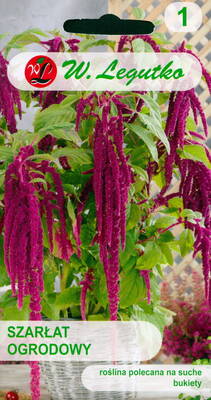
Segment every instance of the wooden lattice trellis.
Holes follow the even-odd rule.
[[[178,45],[184,39],[193,46],[193,51],[198,55],[208,71],[211,71],[211,48],[210,44],[211,34],[211,3],[207,0],[188,0],[199,5],[201,8],[203,16],[203,22],[199,30],[193,33],[187,33],[179,32],[177,33],[169,32],[167,27],[164,22],[164,13],[167,6],[173,2],[170,0],[109,0],[108,11],[109,13],[113,13],[123,18],[134,18],[133,15],[132,10],[139,7],[145,11],[147,19],[152,21],[159,20],[163,21],[163,23],[157,27],[157,32],[165,33],[167,37],[174,45]],[[179,257],[175,257],[175,263],[177,267],[173,269],[169,267],[166,268],[166,279],[169,283],[173,292],[175,292],[175,297],[178,297],[175,282],[175,269],[177,275],[185,278],[187,282],[187,290],[189,289],[191,272],[195,269],[199,271],[201,262],[200,259],[193,259],[191,253],[182,259]],[[202,81],[197,89],[202,104],[205,111],[209,126],[211,126],[211,100],[205,83]],[[211,128],[208,143],[211,148]],[[172,187],[171,191],[177,191],[176,182],[174,187]]]
[[[163,23],[157,27],[156,31],[161,32],[166,34],[167,38],[171,40],[173,44],[177,45],[184,39],[193,46],[193,51],[195,51],[209,71],[211,70],[211,47],[210,43],[211,35],[211,3],[207,0],[188,0],[199,5],[201,8],[203,16],[203,22],[199,30],[193,33],[182,33],[184,32],[175,33],[169,32],[164,22],[164,13],[167,6],[173,2],[169,0],[109,0],[108,11],[124,18],[134,18],[132,12],[133,8],[141,7],[145,11],[147,19],[152,21],[159,20],[163,21]],[[211,125],[211,101],[205,83],[201,82],[197,90],[204,108],[210,127]]]

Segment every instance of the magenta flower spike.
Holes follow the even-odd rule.
[[[5,117],[8,129],[10,133],[14,133],[17,131],[17,127],[15,115],[15,106],[17,106],[19,117],[21,120],[22,114],[21,104],[19,92],[10,82],[7,76],[7,68],[8,62],[0,52],[0,94],[1,92],[0,99],[0,113]]]
[[[113,97],[108,92],[99,97],[94,93],[85,99],[81,99],[77,106],[76,128],[79,129],[80,121],[87,118],[91,113],[95,115],[94,100],[102,110],[102,117],[97,116],[93,136],[94,167],[93,174],[93,187],[95,196],[97,223],[97,234],[95,239],[99,243],[100,251],[100,259],[104,267],[107,284],[110,316],[111,320],[116,320],[118,311],[119,295],[119,262],[120,240],[123,248],[125,247],[126,235],[126,207],[128,200],[129,187],[132,182],[132,174],[125,155],[123,147],[123,111],[127,106],[120,102],[118,96]],[[80,225],[82,221],[81,212],[84,206],[84,201],[79,207],[80,211],[74,231],[79,244]],[[118,116],[114,116],[110,115],[112,101],[118,109]]]

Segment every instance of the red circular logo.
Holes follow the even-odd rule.
[[[55,79],[57,75],[57,67],[54,61],[48,57],[44,55],[38,55],[29,60],[25,68],[25,77],[26,79],[33,87],[42,88],[49,86]]]

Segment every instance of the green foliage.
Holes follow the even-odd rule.
[[[84,39],[86,40],[82,40],[79,44],[79,50],[82,52],[84,52],[91,48],[101,46],[107,46],[113,50],[113,52],[116,44],[116,43],[117,42],[109,40],[103,39],[99,39],[101,40],[96,39],[90,40],[92,39]]]
[[[19,49],[19,51],[23,51],[25,46],[34,43],[39,43],[40,41],[39,35],[40,36],[46,37],[49,35],[47,35],[42,31],[38,29],[30,29],[28,30],[27,30],[22,33],[16,35],[12,37],[12,38],[7,44],[4,49],[5,55],[7,57],[11,49],[16,48],[14,49]]]
[[[211,365],[211,359],[199,359],[197,360],[196,360],[191,364],[196,365]]]
[[[14,156],[12,149],[8,147],[4,146],[0,146],[0,160],[2,161],[6,161],[8,163],[12,161],[13,159],[13,154]]]
[[[141,94],[128,91],[118,93],[120,101],[126,105],[132,113],[136,113],[137,100],[144,100],[144,106],[132,123],[125,123],[124,151],[133,172],[133,182],[131,186],[127,210],[126,248],[120,251],[120,302],[119,317],[123,320],[134,319],[148,321],[156,325],[162,332],[165,325],[170,324],[172,313],[161,307],[159,302],[160,296],[157,277],[162,278],[164,266],[174,264],[175,252],[183,257],[192,251],[194,240],[192,232],[181,225],[183,230],[178,238],[170,228],[180,217],[194,223],[196,219],[202,220],[201,214],[184,208],[182,200],[178,197],[170,199],[167,205],[159,207],[154,211],[154,200],[150,190],[152,185],[162,188],[165,184],[164,160],[170,146],[164,130],[166,121],[169,92]],[[38,109],[35,115],[32,132],[20,130],[12,136],[8,131],[5,118],[0,118],[0,129],[4,133],[0,135],[0,219],[3,215],[4,179],[6,168],[23,145],[34,144],[35,154],[32,158],[36,163],[46,159],[55,166],[61,178],[65,195],[65,211],[68,233],[76,251],[76,244],[72,228],[76,223],[77,207],[81,200],[81,194],[92,173],[86,175],[82,173],[93,168],[93,134],[96,118],[92,116],[82,121],[78,133],[75,128],[76,108],[79,100],[86,97],[91,93],[83,92],[63,92],[66,98],[59,104],[54,104],[43,110],[40,106],[38,97],[34,97],[30,91],[20,91],[20,95],[27,108],[33,106]],[[64,317],[80,318],[80,302],[81,288],[80,283],[89,267],[94,270],[95,280],[87,296],[87,308],[88,320],[109,320],[107,291],[105,275],[99,256],[99,244],[91,245],[96,234],[96,212],[93,191],[89,196],[82,213],[81,238],[81,259],[74,253],[67,264],[58,257],[58,249],[54,249],[54,255],[49,255],[49,247],[45,217],[43,215],[44,241],[44,292],[42,296],[42,312],[45,317],[54,320]],[[7,57],[11,49],[16,49],[20,52],[28,45],[34,43],[39,44],[42,37],[60,36],[65,39],[60,32],[53,31],[46,34],[37,29],[32,29],[16,35],[9,41],[4,50]],[[0,309],[3,309],[2,319],[14,319],[14,314],[19,319],[28,319],[28,297],[25,301],[22,312],[17,309],[17,301],[8,290],[0,299]],[[97,46],[107,46],[113,51],[117,46],[114,40],[98,39],[91,35],[80,35],[82,40],[79,46],[80,51],[86,51]],[[181,157],[199,161],[210,167],[209,161],[203,147],[194,145],[186,145],[180,153]],[[3,256],[3,235],[0,235],[0,286],[9,285],[9,279],[5,268]],[[55,146],[48,152],[40,151],[37,145],[42,138],[49,134],[56,138]],[[139,38],[132,41],[133,52],[152,52],[152,47]],[[146,283],[140,274],[140,270],[150,271],[151,291],[151,305],[147,304]],[[161,46],[170,43],[162,33],[154,32],[151,37]],[[33,179],[32,183],[43,183],[45,188],[48,189],[49,175]],[[59,161],[59,157],[67,157],[71,170],[65,171]],[[145,13],[139,8],[133,8],[133,16],[138,19],[144,19]],[[187,132],[196,130],[195,122],[188,116],[186,127]],[[149,161],[157,167],[150,181],[148,168]],[[59,276],[61,284],[61,293],[55,293],[55,280]],[[111,108],[111,114],[115,117],[119,111],[114,103]],[[158,151],[160,142],[164,145],[162,154]],[[101,116],[102,110],[98,107],[95,111]],[[126,109],[124,117],[128,117]],[[175,167],[175,173],[179,172]]]
[[[153,41],[154,39],[156,43],[162,45],[167,44],[171,44],[172,42],[167,39],[165,34],[160,32],[155,32],[151,35],[153,39]],[[156,25],[158,25],[163,22],[161,21],[157,21]]]
[[[140,20],[144,19],[145,15],[145,11],[143,9],[139,8],[133,8],[132,11],[133,16],[137,19],[141,19]]]
[[[4,255],[3,248],[3,238],[1,234],[0,239],[0,287],[3,286],[5,286],[10,284],[10,280],[7,273],[6,268],[5,270],[4,260],[3,253]]]
[[[135,304],[139,304],[141,300],[144,300],[145,294],[146,296],[144,283],[143,278],[139,276],[138,271],[134,270],[131,270],[127,272],[122,272],[121,276],[120,287],[120,307],[124,309]]]
[[[91,153],[87,150],[83,149],[79,149],[66,147],[67,148],[61,149],[59,149],[52,152],[52,156],[55,158],[57,158],[65,156],[69,158],[70,159],[70,163],[74,165],[75,166],[79,166],[83,164],[91,164],[92,162]]]
[[[133,307],[133,311],[131,317],[132,320],[143,321],[151,322],[154,325],[163,333],[163,330],[165,326],[171,324],[172,320],[173,313],[165,308],[158,305],[152,306],[146,306],[144,303],[140,305],[142,306],[135,306]]]
[[[142,39],[138,38],[134,39],[132,42],[132,46],[133,50],[135,53],[144,52],[145,50],[145,43]]]
[[[144,255],[140,257],[139,258],[136,267],[139,269],[151,269],[158,264],[165,264],[166,260],[166,259],[159,244],[154,241],[148,241],[144,249]]]
[[[180,156],[185,159],[190,159],[194,161],[199,161],[206,165],[207,167],[211,169],[211,164],[208,158],[205,150],[202,146],[198,145],[185,145],[182,151],[180,151]]]
[[[42,305],[42,312],[46,318],[53,320],[59,320],[60,316],[60,311],[55,305],[56,296],[52,294],[53,295],[47,295],[43,297],[41,305]]]
[[[27,109],[31,104],[32,99],[31,92],[29,91],[22,91],[21,89],[20,94],[20,96],[22,101],[25,102]]]
[[[133,125],[126,124],[127,127],[134,133],[145,143],[151,154],[152,158],[156,161],[158,161],[158,155],[156,145],[153,139],[153,135],[146,129],[142,126],[140,121],[137,121],[132,124]]]
[[[205,397],[201,395],[192,396],[188,395],[188,396],[185,394],[180,394],[178,397],[178,399],[183,400],[211,400],[211,397],[205,399]]]
[[[159,138],[165,146],[168,152],[170,152],[169,142],[168,141],[165,134],[163,129],[161,125],[155,116],[155,115],[153,112],[151,116],[143,114],[140,114],[140,118],[146,126],[149,131],[153,133],[152,134]]]
[[[183,257],[189,253],[193,248],[194,239],[192,231],[188,229],[185,229],[181,234],[179,240],[180,252],[181,250],[181,256]]]
[[[194,119],[189,116],[188,115],[186,122],[186,127],[187,131],[197,131],[197,127],[195,122]]]
[[[15,321],[22,320],[28,320],[29,318],[29,297],[25,297],[23,305],[23,307],[20,311],[17,307],[17,302],[16,298],[11,296],[11,292],[12,291],[8,290],[1,296],[0,297],[0,307],[2,315],[1,319],[6,321],[17,320]]]
[[[70,288],[64,289],[57,297],[55,303],[55,307],[59,308],[60,310],[69,308],[69,307],[77,305],[80,305],[80,288],[78,287],[72,287]]]
[[[168,215],[169,216],[164,216],[157,219],[155,223],[155,227],[158,229],[163,228],[167,228],[169,226],[174,225],[172,224],[176,223],[177,219],[175,217]]]
[[[133,203],[132,202],[130,209],[130,211],[127,222],[127,229],[129,230],[133,229],[137,225],[140,220],[141,215],[141,211],[139,206]]]
[[[38,132],[45,133],[45,135],[49,133],[53,130],[61,129],[70,128],[71,126],[70,122],[74,120],[75,116],[75,110],[68,104],[62,105],[64,104],[53,104],[46,109],[42,111],[38,111],[35,117],[34,122],[34,128],[35,132]]]

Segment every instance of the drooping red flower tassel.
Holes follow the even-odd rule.
[[[40,312],[40,293],[43,289],[42,267],[43,261],[43,248],[41,219],[39,207],[39,203],[35,194],[35,189],[30,182],[30,178],[25,163],[27,157],[33,155],[33,148],[30,146],[22,149],[19,154],[9,166],[6,172],[5,181],[5,196],[4,241],[4,250],[5,264],[10,277],[13,294],[15,296],[18,291],[18,307],[22,307],[24,296],[30,294],[31,299],[30,306],[33,319],[36,319]]]
[[[94,280],[93,270],[91,268],[85,275],[85,276],[84,280],[80,282],[81,287],[82,285],[81,294],[81,302],[80,300],[81,316],[82,320],[86,320],[86,298],[88,290],[92,290],[91,287],[92,284]]]
[[[148,270],[140,270],[140,274],[143,278],[146,286],[147,292],[147,301],[149,305],[151,302],[151,292],[150,275],[150,271]]]
[[[123,103],[119,103],[118,97],[111,97],[109,92],[98,97],[94,94],[78,103],[77,110],[77,129],[81,120],[91,114],[96,116],[96,122],[94,132],[94,143],[93,148],[94,158],[93,187],[95,195],[97,226],[97,235],[96,239],[99,244],[100,250],[100,259],[104,267],[106,277],[108,294],[110,317],[111,320],[117,320],[119,297],[119,260],[120,240],[124,249],[126,237],[125,233],[126,227],[126,207],[128,199],[129,188],[132,181],[131,171],[124,153],[123,146],[123,116],[122,111],[124,107]],[[111,116],[110,111],[112,100],[118,108],[118,116]],[[94,100],[102,110],[102,117],[99,118],[94,109]],[[88,111],[84,113],[87,105]]]
[[[64,194],[60,177],[56,170],[50,166],[49,162],[43,161],[40,163],[33,162],[30,157],[34,155],[34,150],[32,146],[26,146],[20,150],[19,154],[8,167],[5,176],[5,194],[4,201],[5,205],[4,220],[4,255],[5,263],[11,282],[12,291],[14,296],[17,294],[18,302],[18,307],[22,308],[24,296],[30,295],[30,320],[35,321],[41,320],[41,293],[43,289],[43,233],[41,217],[44,213],[46,216],[49,238],[50,250],[53,251],[53,241],[54,211],[58,212],[59,220],[59,226],[55,238],[58,242],[62,258],[68,261],[73,251],[71,244],[67,237],[66,227],[65,212]],[[39,363],[35,362],[30,362],[31,372],[31,382],[32,400],[40,400],[40,387],[39,383],[40,375]],[[50,174],[54,185],[54,189],[52,192],[49,182],[47,189],[39,179],[46,173]]]
[[[7,70],[8,62],[0,52],[0,113],[5,117],[8,128],[11,133],[15,133],[17,130],[15,114],[15,106],[17,106],[19,116],[21,119],[22,115],[21,102],[19,92],[10,82],[7,75]]]

